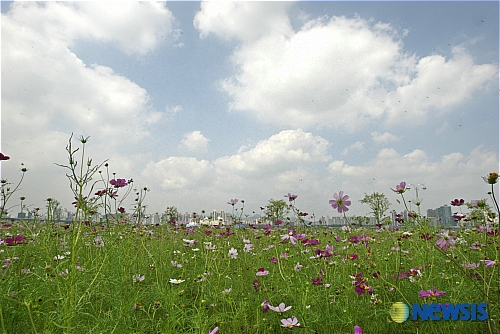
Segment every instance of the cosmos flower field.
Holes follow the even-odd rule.
[[[48,218],[12,221],[4,217],[0,224],[0,330],[5,333],[335,333],[498,333],[500,329],[500,294],[498,213],[484,200],[472,202],[462,211],[466,201],[450,197],[450,204],[461,211],[459,226],[455,228],[436,226],[413,211],[406,220],[398,216],[399,227],[386,220],[374,227],[351,221],[341,228],[294,226],[272,221],[252,226],[211,226],[189,227],[186,222],[172,221],[164,224],[148,225],[124,219],[102,223],[91,220],[92,198],[100,199],[127,185],[124,179],[105,180],[103,189],[94,189],[86,197],[84,191],[94,169],[90,167],[81,174],[74,173],[76,217],[71,224],[62,224]],[[487,319],[450,320],[438,320],[412,319],[411,313],[405,322],[394,311],[394,303],[436,305],[438,311],[459,304],[486,304]],[[346,191],[337,193],[329,204],[344,215],[351,203]],[[493,190],[499,174],[491,173],[486,180]],[[391,190],[404,196],[405,186],[402,182]],[[2,210],[10,193],[2,186]],[[115,218],[124,213],[123,207],[116,205]],[[76,172],[75,159],[70,158],[69,169]],[[493,208],[499,208],[492,193]],[[106,209],[113,207],[101,202]]]

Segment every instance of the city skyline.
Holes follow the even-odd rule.
[[[72,132],[75,138],[89,136],[86,152],[96,164],[108,159],[110,171],[118,178],[133,179],[135,187],[151,189],[144,202],[150,212],[161,212],[174,205],[182,212],[221,209],[230,212],[229,199],[245,200],[245,213],[258,212],[271,198],[287,200],[287,193],[298,194],[295,205],[301,210],[317,216],[337,214],[328,202],[341,190],[351,198],[348,215],[367,215],[371,208],[359,202],[366,193],[383,192],[391,203],[390,210],[404,211],[400,195],[390,190],[403,181],[428,188],[420,191],[422,213],[461,197],[467,201],[488,197],[489,187],[480,177],[499,169],[498,60],[498,2],[38,2],[2,2],[2,25],[1,152],[12,158],[1,162],[1,177],[17,183],[21,162],[29,169],[19,190],[9,204],[13,206],[21,195],[30,208],[43,207],[47,197],[56,199],[69,210],[74,199],[64,169],[55,164],[68,164],[65,149]],[[405,193],[406,201],[416,199],[414,187]],[[131,195],[124,204],[130,212],[135,199]]]

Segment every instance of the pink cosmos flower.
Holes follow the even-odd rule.
[[[219,328],[218,326],[216,327],[211,331],[207,334],[216,334],[218,332]]]
[[[301,325],[300,324],[295,316],[292,316],[292,318],[284,319],[281,320],[282,324],[281,326],[287,328],[297,327]]]
[[[400,184],[396,186],[396,189],[389,188],[392,190],[397,193],[402,194],[405,192],[406,188],[406,182],[401,182]]]
[[[419,293],[419,298],[432,298],[442,296],[446,294],[446,292],[439,292],[436,287],[432,287],[434,288],[431,290],[426,290],[428,291],[421,290]]]
[[[346,207],[351,205],[351,201],[349,201],[349,197],[348,195],[344,195],[344,191],[340,191],[338,194],[336,193],[333,195],[334,199],[329,201],[329,202],[334,209],[337,209],[338,213],[347,212],[349,209]]]
[[[447,230],[442,233],[436,235],[442,238],[436,241],[436,246],[437,244],[440,248],[441,251],[444,247],[447,251],[450,244],[452,247],[456,247],[454,240],[457,237],[449,235],[450,230]]]
[[[486,267],[490,267],[495,265],[498,261],[499,260],[489,260],[485,259],[487,260],[480,260],[480,262],[484,262],[485,266]]]
[[[238,199],[232,199],[227,203],[229,204],[234,206],[234,205],[238,203]]]
[[[271,305],[269,305],[269,309],[270,309],[276,312],[281,313],[285,312],[293,307],[291,306],[285,306],[285,302],[284,304],[283,302],[279,304],[278,307],[275,307]]]
[[[256,272],[256,276],[265,276],[269,274],[269,271],[265,270],[264,269],[262,266],[260,269],[259,267],[257,274]]]

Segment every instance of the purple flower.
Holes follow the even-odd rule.
[[[270,306],[270,304],[267,300],[263,300],[265,301],[260,305],[263,306],[263,312],[265,313],[269,310]]]
[[[110,184],[114,186],[114,188],[121,188],[126,186],[127,185],[127,181],[124,179],[112,179],[111,181],[110,179]]]
[[[260,269],[259,267],[257,274],[256,272],[256,276],[265,276],[269,274],[269,271],[265,270],[264,269],[262,266]]]
[[[257,279],[253,281],[253,286],[256,292],[258,292],[260,284],[258,280]]]
[[[71,203],[76,207],[81,208],[83,207],[85,202],[87,198],[88,197],[83,197],[82,199],[81,195],[78,199],[78,197],[74,197],[75,199],[75,201]]]
[[[459,199],[455,199],[451,201],[451,205],[454,206],[460,206],[464,205],[465,201],[464,203],[464,199],[457,200]]]
[[[12,246],[22,244],[26,244],[28,243],[24,240],[28,240],[25,238],[20,234],[17,235],[17,236],[9,238],[6,238],[4,241],[7,247],[8,246]]]
[[[396,189],[389,188],[392,190],[397,193],[402,194],[405,192],[406,188],[406,182],[401,182],[400,184],[396,186]]]
[[[344,195],[344,191],[340,191],[338,194],[336,193],[333,195],[334,199],[329,201],[329,202],[334,209],[337,209],[338,213],[347,212],[349,209],[346,207],[351,205],[351,201],[349,201],[349,197],[348,195]]]
[[[446,294],[446,292],[439,292],[436,287],[432,287],[434,288],[431,290],[426,290],[428,291],[421,290],[419,293],[419,298],[432,298],[442,296]]]
[[[121,207],[119,207],[118,210],[118,212],[123,213],[125,213],[125,208]]]
[[[289,193],[287,193],[289,194],[284,196],[284,197],[288,197],[289,201],[291,202],[295,200],[298,196],[299,195],[293,195]]]
[[[471,203],[472,207],[478,207],[482,208],[486,206],[486,199],[482,199],[478,200],[472,200]]]
[[[278,258],[277,260],[274,256],[270,258],[270,262],[274,263],[278,263],[279,262]]]
[[[10,160],[10,157],[8,156],[3,155],[5,154],[0,153],[0,161],[4,160],[2,161]]]
[[[282,324],[281,326],[287,328],[291,328],[296,326],[296,327],[300,326],[300,324],[295,316],[292,316],[292,318],[284,319],[281,320]]]
[[[315,285],[322,285],[324,284],[322,280],[322,275],[320,275],[320,276],[316,278],[312,278],[311,281],[312,279],[312,284]]]
[[[484,262],[485,266],[486,267],[490,267],[495,265],[498,261],[499,260],[489,260],[485,259],[487,260],[480,260],[480,262]]]
[[[450,236],[449,234],[450,230],[447,230],[442,233],[436,235],[441,237],[440,239],[436,241],[436,246],[437,244],[440,248],[441,251],[444,247],[447,251],[450,244],[452,247],[456,247],[454,240],[457,237],[453,236]]]
[[[145,276],[143,274],[142,276],[139,274],[135,274],[137,275],[133,276],[133,281],[134,283],[139,282],[141,282],[145,280]]]
[[[95,193],[96,196],[102,196],[106,194],[107,193],[107,189],[102,189],[104,190],[100,190]]]
[[[275,307],[271,305],[269,305],[269,309],[270,309],[276,312],[281,313],[285,312],[293,307],[291,306],[286,306],[283,302],[279,304],[278,307]]]
[[[216,327],[211,331],[207,334],[216,334],[218,332],[219,328],[218,326]]]
[[[238,203],[238,199],[232,199],[227,203],[229,204],[234,206],[234,205]]]
[[[354,325],[354,334],[363,334],[362,329],[361,327],[356,325],[355,327]]]

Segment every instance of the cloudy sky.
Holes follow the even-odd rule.
[[[245,213],[257,212],[271,198],[283,200],[286,193],[298,194],[296,205],[302,210],[317,215],[339,215],[327,202],[341,189],[354,201],[348,214],[365,215],[370,209],[359,201],[365,193],[384,192],[392,203],[391,209],[403,210],[391,188],[402,181],[424,185],[422,210],[439,207],[458,197],[469,200],[487,197],[488,187],[480,177],[498,169],[499,133],[499,35],[498,2],[151,2],[104,3],[100,2],[2,2],[1,52],[1,152],[12,157],[2,164],[2,178],[18,181],[21,162],[30,168],[16,197],[25,196],[28,205],[43,206],[45,198],[54,197],[69,209],[73,200],[64,169],[54,164],[67,162],[65,148],[70,135],[90,137],[86,150],[95,163],[109,159],[110,171],[122,178],[133,178],[136,186],[150,188],[146,202],[149,212],[163,212],[167,206],[176,206],[181,212],[230,210],[229,199],[245,199]],[[413,188],[406,198],[416,197]]]

